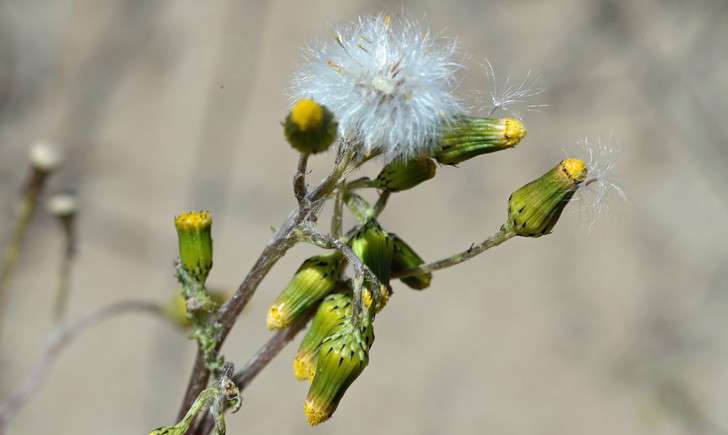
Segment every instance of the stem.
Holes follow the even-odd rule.
[[[305,179],[309,154],[305,153],[300,153],[297,169],[293,179],[293,185],[294,193],[299,205],[299,208],[303,208],[306,195],[306,188]]]
[[[375,187],[372,180],[368,177],[365,176],[351,181],[346,184],[346,190],[354,190],[358,189],[365,188]]]
[[[331,232],[332,236],[336,238],[340,238],[342,234],[343,208],[343,202],[344,192],[343,194],[344,184],[340,183],[335,197],[333,210],[331,224]]]
[[[377,218],[382,212],[386,206],[389,198],[392,192],[387,191],[383,191],[380,195],[378,199],[373,208],[373,217]]]
[[[54,315],[56,322],[60,322],[65,317],[70,291],[70,275],[71,267],[75,257],[76,252],[75,231],[75,223],[73,217],[61,218],[61,224],[63,228],[65,244],[59,272],[59,278],[58,289],[54,306]]]
[[[51,336],[41,358],[33,368],[28,376],[18,388],[0,404],[0,434],[4,431],[5,427],[15,416],[34,392],[39,387],[63,349],[73,341],[80,333],[102,321],[107,320],[118,315],[133,312],[147,313],[161,316],[163,312],[163,307],[157,303],[142,301],[129,300],[117,302],[97,309],[75,320],[60,327]]]
[[[339,145],[335,166],[331,173],[313,190],[307,193],[301,205],[291,213],[285,223],[281,226],[272,239],[264,249],[234,294],[209,320],[210,324],[217,324],[221,328],[215,350],[218,353],[237,318],[252,297],[259,285],[271,269],[297,240],[292,236],[295,229],[307,219],[315,219],[315,215],[320,208],[320,202],[328,197],[346,171],[353,155],[342,151],[343,147]],[[193,369],[179,414],[183,416],[194,400],[207,384],[210,374],[206,368],[196,363]],[[299,159],[299,170],[302,165]]]
[[[233,377],[233,380],[241,393],[257,376],[295,337],[305,326],[314,314],[316,310],[314,309],[286,329],[276,332],[246,363],[243,368],[237,371]],[[207,415],[194,431],[189,434],[206,434],[210,432],[214,425],[214,421],[211,415]]]
[[[365,277],[368,281],[372,289],[380,289],[382,285],[377,277],[361,260],[347,243],[339,239],[335,239],[330,236],[319,233],[314,228],[308,227],[301,228],[301,234],[304,238],[303,240],[314,244],[325,249],[336,249],[345,257],[354,270],[355,277],[354,281],[354,318],[359,320],[361,312],[361,296],[362,284]],[[375,304],[377,301],[377,291],[371,291]]]
[[[374,210],[366,200],[358,194],[347,190],[344,195],[344,199],[347,207],[357,220],[361,223],[365,223],[369,219],[374,216]]]
[[[503,227],[500,230],[482,242],[478,244],[473,245],[465,251],[451,256],[444,259],[427,264],[414,268],[405,270],[392,274],[392,278],[400,278],[433,271],[450,267],[459,264],[472,258],[482,253],[491,248],[497,246],[515,236],[515,233]]]
[[[33,168],[28,180],[22,191],[22,198],[21,209],[16,221],[11,238],[6,246],[0,271],[0,338],[2,334],[2,323],[4,316],[4,311],[8,301],[4,301],[6,291],[10,284],[12,274],[19,258],[28,229],[30,222],[34,216],[38,200],[42,192],[49,173]]]

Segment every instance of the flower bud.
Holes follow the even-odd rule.
[[[518,144],[522,138],[528,133],[524,126],[519,120],[511,118],[481,118],[465,117],[457,120],[447,127],[433,156],[442,164],[455,165],[479,155],[511,148]]]
[[[375,186],[380,189],[392,192],[397,192],[413,188],[419,184],[434,177],[436,172],[436,164],[431,158],[424,156],[403,160],[395,160],[385,165],[374,181]]]
[[[516,191],[509,197],[508,214],[506,228],[521,236],[528,237],[538,237],[550,233],[557,222],[564,208],[586,178],[588,170],[584,161],[576,159],[568,159],[562,161],[555,167],[538,179],[527,184]]]
[[[391,272],[393,246],[391,237],[380,226],[374,219],[370,219],[359,229],[353,237],[351,243],[352,250],[373,273],[379,280],[381,284],[388,285]]]
[[[402,271],[417,267],[424,264],[424,260],[403,240],[394,234],[389,233],[393,240],[393,244],[392,271],[396,273]],[[421,290],[430,286],[432,278],[432,272],[424,272],[416,275],[400,278],[402,282],[411,288]]]
[[[336,138],[337,132],[337,123],[333,115],[325,106],[321,105],[310,99],[301,99],[296,102],[286,118],[284,125],[284,133],[290,145],[300,152],[306,154],[318,153],[327,150]]]
[[[294,376],[299,380],[312,380],[314,376],[316,367],[316,360],[319,348],[323,339],[330,335],[334,326],[347,316],[351,316],[352,312],[352,299],[351,295],[342,293],[334,293],[326,297],[320,304],[308,330],[303,339],[293,362],[293,368]]]
[[[212,219],[210,213],[206,211],[191,211],[182,213],[175,218],[175,226],[178,234],[179,246],[179,256],[182,265],[191,276],[201,284],[203,285],[213,265],[213,250],[211,232]]]
[[[316,425],[329,419],[336,409],[341,399],[348,388],[361,373],[368,363],[368,353],[374,340],[373,328],[370,322],[362,322],[360,326],[355,326],[350,315],[337,324],[330,335],[323,340],[318,354],[315,374],[304,404],[304,411],[310,425]]]
[[[375,312],[378,313],[385,307],[388,302],[391,295],[391,288],[385,285],[380,285],[378,295],[378,301]],[[372,305],[373,301],[372,294],[369,288],[362,288],[362,300],[363,304],[366,309],[370,309]]]
[[[343,256],[338,252],[331,254],[316,256],[306,259],[296,272],[286,288],[281,293],[269,308],[267,318],[267,327],[272,330],[285,328],[303,315],[329,293],[335,289],[340,275],[343,263]]]

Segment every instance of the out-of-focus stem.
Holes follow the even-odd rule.
[[[49,172],[32,168],[30,176],[22,191],[21,207],[15,223],[11,237],[5,248],[2,263],[0,266],[0,338],[2,335],[2,325],[4,318],[5,307],[7,306],[6,295],[13,273],[22,250],[23,244],[27,234],[29,226],[37,208],[38,199],[44,189]]]
[[[95,310],[79,318],[60,327],[51,336],[41,358],[33,368],[28,376],[13,393],[0,403],[0,433],[4,433],[6,427],[44,380],[50,369],[61,353],[80,333],[101,322],[122,314],[135,312],[152,314],[162,316],[164,308],[159,304],[151,302],[130,300],[117,302]]]
[[[75,228],[75,221],[74,217],[61,218],[61,225],[63,226],[64,240],[64,247],[59,272],[58,288],[54,305],[54,315],[56,322],[60,322],[65,316],[71,287],[71,268],[75,258],[76,251]]]

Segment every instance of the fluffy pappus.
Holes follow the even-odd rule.
[[[574,199],[580,203],[579,209],[587,218],[590,231],[599,217],[609,211],[608,200],[611,192],[616,194],[625,202],[627,198],[623,190],[614,180],[614,171],[619,151],[617,147],[611,144],[612,140],[603,143],[601,139],[594,141],[584,138],[577,143],[588,170],[588,177],[580,187]]]
[[[304,62],[294,74],[290,92],[292,101],[302,98],[311,98],[329,108],[336,116],[341,137],[358,147],[357,152],[364,154],[380,151],[388,160],[413,157],[429,152],[436,143],[441,127],[461,112],[461,104],[454,94],[457,83],[457,72],[461,67],[455,60],[457,49],[454,41],[432,34],[415,20],[380,15],[360,18],[356,21],[335,28],[335,38],[306,48]]]
[[[493,116],[498,110],[503,110],[511,113],[518,118],[522,120],[522,116],[514,110],[517,107],[524,107],[528,111],[537,111],[550,106],[547,104],[533,104],[529,103],[530,99],[543,93],[545,89],[539,86],[540,76],[532,74],[530,69],[522,80],[520,81],[512,81],[511,76],[507,75],[503,84],[499,84],[495,68],[489,60],[485,59],[483,66],[485,70],[490,87],[489,93],[490,107],[489,117]]]

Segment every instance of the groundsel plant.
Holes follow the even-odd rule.
[[[596,193],[593,206],[600,209],[609,190],[621,191],[608,176],[613,166],[602,147],[585,147],[582,159],[568,156],[515,190],[502,203],[504,219],[493,225],[493,233],[462,251],[429,263],[417,253],[417,244],[402,233],[395,234],[378,217],[390,201],[425,182],[434,182],[438,170],[464,164],[474,158],[516,147],[528,133],[521,119],[480,117],[464,112],[455,93],[459,68],[454,42],[432,34],[414,20],[378,15],[336,27],[333,39],[307,47],[304,62],[292,76],[292,103],[283,123],[283,136],[299,157],[292,184],[297,206],[284,220],[232,295],[206,287],[206,280],[213,266],[212,211],[183,211],[173,219],[179,246],[175,269],[180,286],[169,307],[152,309],[187,331],[199,349],[176,423],[153,430],[152,435],[225,433],[225,412],[239,408],[242,391],[289,342],[310,323],[292,363],[292,379],[311,383],[306,397],[300,399],[306,420],[313,426],[329,420],[344,401],[348,387],[366,371],[375,337],[387,341],[387,331],[377,329],[376,315],[386,308],[395,283],[419,291],[431,287],[435,272],[471,259],[515,237],[537,238],[550,234],[570,201],[588,189]],[[261,283],[283,256],[297,243],[313,244],[322,251],[302,262],[276,297],[268,297],[266,323],[274,335],[235,372],[233,360],[221,352],[223,343]],[[309,185],[307,179],[309,158],[329,150],[333,152],[333,167],[321,182]],[[524,83],[493,96],[495,109],[502,109],[534,94]],[[377,177],[349,179],[351,172],[374,162],[379,154],[383,167]],[[328,204],[332,210],[331,224],[323,228],[319,213]],[[367,188],[378,192],[378,200],[372,205],[359,193]],[[358,224],[343,229],[343,216],[348,211]],[[0,403],[0,430],[4,410]]]

